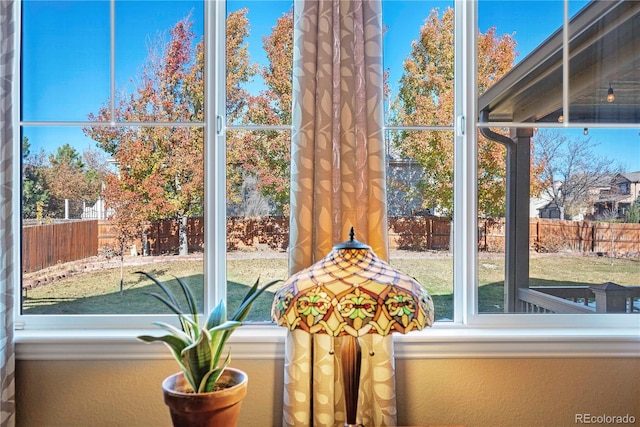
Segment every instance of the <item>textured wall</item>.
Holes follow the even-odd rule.
[[[470,359],[396,360],[399,425],[511,426],[575,426],[575,413],[588,413],[592,415],[633,415],[640,426],[640,359]],[[36,361],[18,361],[16,379],[18,427],[78,426],[107,427],[157,427],[170,426],[168,411],[163,404],[160,383],[164,377],[176,370],[173,361],[68,362]],[[249,373],[249,393],[243,404],[240,425],[244,427],[281,426],[282,388],[282,360],[239,360],[235,359],[233,365]]]

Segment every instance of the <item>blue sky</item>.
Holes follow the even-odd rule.
[[[109,67],[109,4],[105,1],[76,0],[69,2],[27,0],[23,3],[25,44],[23,51],[24,89],[23,120],[45,120],[84,121],[89,112],[96,112],[108,98],[110,84]],[[196,33],[202,34],[203,18],[201,2],[195,1],[125,1],[116,3],[116,86],[131,90],[130,79],[137,75],[147,55],[147,45],[156,34],[168,31],[178,20],[191,13]],[[563,6],[560,0],[515,1],[479,0],[478,10],[480,31],[485,32],[490,26],[496,26],[498,34],[513,34],[518,43],[519,61],[563,24]],[[384,37],[385,67],[391,70],[391,88],[401,75],[403,61],[410,52],[412,40],[416,38],[420,28],[431,9],[438,6],[441,10],[454,3],[446,1],[404,0],[383,0],[383,23],[389,27]],[[229,11],[248,6],[251,31],[249,50],[253,60],[264,64],[265,56],[262,47],[262,36],[269,34],[278,17],[290,9],[291,1],[229,1]],[[590,136],[601,143],[596,153],[626,163],[626,170],[640,170],[640,129],[626,129],[615,134],[602,130],[591,130]],[[29,137],[34,149],[44,148],[49,152],[67,142],[82,150],[96,144],[83,137],[80,128],[54,128],[26,129],[25,135]],[[570,15],[576,12],[587,2],[570,0]],[[581,131],[575,130],[576,137],[581,137]]]

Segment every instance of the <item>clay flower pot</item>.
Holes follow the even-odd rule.
[[[174,427],[232,427],[237,425],[242,401],[246,395],[248,379],[246,373],[237,369],[227,367],[216,384],[219,385],[217,390],[205,393],[199,393],[187,392],[190,388],[182,372],[171,375],[164,380],[162,385],[165,402],[169,408]]]

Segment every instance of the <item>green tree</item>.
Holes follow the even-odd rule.
[[[30,143],[27,137],[23,137],[22,148],[23,165],[22,170],[22,214],[24,219],[37,219],[39,211],[45,210],[49,203],[50,197],[49,191],[43,174],[44,166],[44,154],[35,155],[30,152],[31,148]]]
[[[631,203],[625,214],[625,223],[640,223],[640,195],[635,201]]]
[[[448,6],[441,15],[438,8],[432,10],[420,30],[419,37],[412,43],[412,51],[403,64],[404,71],[399,82],[399,91],[391,106],[391,123],[398,125],[453,126],[454,106],[454,10]],[[399,159],[412,159],[422,165],[422,177],[405,189],[408,194],[421,200],[423,209],[435,209],[443,215],[451,216],[453,212],[453,133],[449,131],[401,131],[392,133],[390,152]],[[501,216],[504,212],[505,149],[478,134],[478,211],[487,216]],[[484,34],[478,34],[478,89],[480,94],[510,69],[516,56],[514,39],[509,35],[497,36],[495,28],[491,28]]]

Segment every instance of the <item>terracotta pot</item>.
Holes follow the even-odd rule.
[[[174,427],[232,427],[237,425],[242,401],[246,395],[248,378],[245,372],[232,368],[226,368],[217,384],[226,384],[230,386],[219,390],[207,393],[197,393],[187,392],[183,390],[190,390],[182,372],[171,375],[164,380],[162,385],[165,402],[169,407]]]

